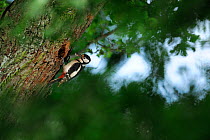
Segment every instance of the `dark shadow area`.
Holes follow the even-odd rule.
[[[78,78],[62,85],[59,88],[54,85],[52,94],[45,98],[37,97],[32,100],[27,101],[16,104],[9,100],[9,96],[1,96],[0,107],[0,133],[1,139],[7,140],[14,139],[44,139],[46,140],[69,139],[82,140],[80,139],[91,140],[114,140],[118,139],[125,140],[134,140],[138,139],[147,140],[178,140],[184,140],[188,139],[193,140],[206,140],[210,138],[209,131],[210,114],[208,110],[210,105],[209,96],[207,96],[204,100],[200,101],[191,96],[182,97],[180,101],[172,104],[166,104],[163,98],[153,92],[153,86],[151,81],[145,81],[141,83],[132,83],[127,87],[123,87],[117,94],[113,94],[107,85],[104,81],[102,76],[93,76],[83,71]]]

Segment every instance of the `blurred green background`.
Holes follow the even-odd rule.
[[[189,42],[195,42],[199,39],[197,35],[188,32],[190,28],[195,27],[197,21],[201,20],[209,19],[210,11],[208,0],[194,0],[190,1],[184,0],[155,0],[148,4],[143,0],[112,0],[104,8],[96,17],[91,25],[79,41],[74,43],[75,48],[72,53],[85,49],[91,53],[93,53],[91,49],[86,48],[87,42],[93,40],[102,34],[113,30],[117,26],[115,39],[107,41],[106,38],[93,43],[99,46],[99,52],[98,56],[104,56],[108,61],[107,71],[103,74],[98,74],[94,75],[90,74],[90,69],[81,72],[78,77],[58,87],[56,84],[52,87],[50,96],[43,97],[48,91],[41,92],[27,101],[20,101],[18,104],[13,102],[12,97],[13,93],[3,94],[0,99],[0,140],[56,140],[60,139],[65,140],[132,140],[210,140],[210,114],[209,110],[210,104],[210,100],[209,93],[203,100],[199,100],[189,92],[181,96],[179,100],[170,104],[154,90],[157,85],[157,81],[164,78],[164,66],[170,56],[165,49],[158,46],[159,42],[163,43],[167,37],[171,41],[176,37],[180,37],[182,42],[172,49],[171,54],[187,56],[187,50],[191,50],[196,51],[196,49],[190,46]],[[135,52],[140,52],[140,47],[144,47],[147,58],[151,63],[152,71],[148,78],[141,82],[135,82],[123,87],[117,92],[113,93],[106,78],[108,73],[113,73],[112,68],[121,61],[122,56],[127,55],[128,57]],[[79,5],[77,0],[71,2],[81,10],[84,6],[91,6],[93,0],[89,3],[85,0],[82,1],[84,5]],[[3,10],[7,5],[4,1],[0,1],[0,16]],[[66,12],[66,11],[59,12],[60,4],[54,12],[55,17]],[[62,23],[60,18],[58,28],[62,29],[63,25],[69,22]],[[49,36],[56,34],[56,31],[50,30]],[[173,11],[175,7],[180,7],[177,12]],[[127,37],[127,41],[123,41],[122,37]],[[138,37],[140,33],[143,37]]]
[[[164,99],[154,93],[152,88],[153,86],[151,81],[145,81],[141,83],[132,83],[127,87],[123,87],[118,93],[114,94],[112,92],[104,81],[104,77],[100,75],[92,75],[84,71],[78,78],[67,83],[58,88],[54,85],[52,94],[45,98],[39,97],[35,97],[23,104],[12,104],[8,98],[1,98],[0,105],[0,132],[2,140],[15,140],[19,139],[24,140],[34,139],[47,140],[67,139],[84,140],[105,140],[109,139],[114,140],[118,139],[127,140],[152,140],[150,139],[159,140],[184,140],[188,139],[193,140],[208,140],[210,137],[209,131],[210,113],[209,114],[210,99],[209,95],[201,101],[199,101],[192,96],[183,97],[180,101],[170,104],[166,104]]]

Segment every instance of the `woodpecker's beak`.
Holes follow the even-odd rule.
[[[82,57],[82,55],[75,53],[75,56]]]

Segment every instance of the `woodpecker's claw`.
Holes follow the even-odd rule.
[[[65,65],[65,62],[63,57],[62,60],[62,65]]]

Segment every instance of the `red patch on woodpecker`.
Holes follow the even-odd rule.
[[[57,78],[62,78],[66,75],[65,74],[63,71],[62,75],[61,75]]]

